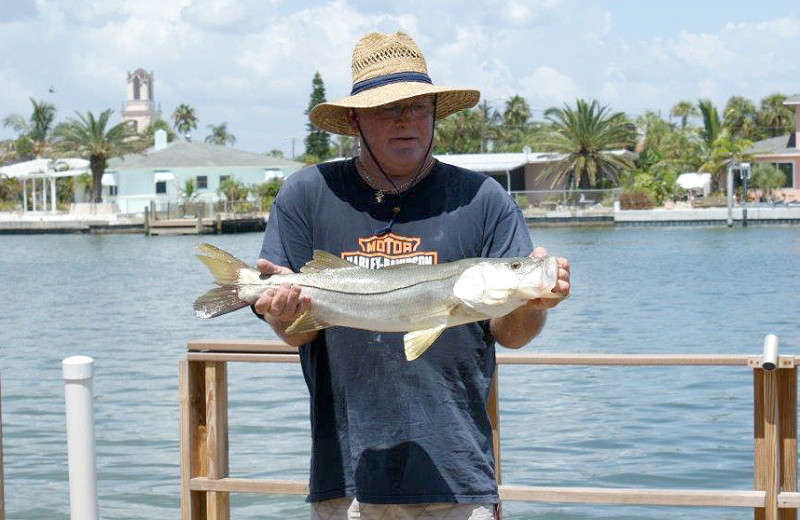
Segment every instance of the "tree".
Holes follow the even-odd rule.
[[[88,112],[84,115],[76,111],[77,118],[71,118],[56,128],[55,133],[59,149],[75,153],[89,160],[92,176],[90,202],[102,202],[102,186],[101,181],[109,159],[127,153],[135,151],[139,148],[138,135],[130,122],[122,122],[110,128],[108,122],[113,110],[107,109],[96,118],[93,113]]]
[[[769,137],[776,137],[794,132],[794,127],[795,121],[793,112],[787,106],[783,104],[787,98],[784,94],[774,93],[762,99],[760,103],[760,109],[758,113],[758,122],[763,134]]]
[[[526,100],[522,96],[516,95],[507,100],[503,114],[504,125],[509,129],[520,130],[526,126],[531,116],[531,110]]]
[[[761,189],[765,198],[773,200],[773,191],[786,186],[786,176],[784,172],[772,164],[761,163],[754,166],[752,176],[752,184],[754,188]]]
[[[705,161],[701,166],[701,170],[712,174],[716,186],[720,186],[722,177],[725,173],[728,165],[731,163],[738,163],[752,160],[751,156],[745,152],[752,144],[751,140],[733,137],[727,130],[723,130],[715,140]]]
[[[552,123],[551,130],[541,144],[546,150],[558,153],[562,156],[547,169],[552,176],[552,186],[567,178],[572,188],[589,188],[595,186],[601,178],[616,181],[622,171],[633,167],[631,161],[624,155],[610,153],[614,151],[631,147],[635,144],[635,126],[628,122],[623,113],[611,113],[608,106],[600,106],[596,100],[577,99],[575,109],[565,104],[562,108],[550,108],[545,111],[545,118]]]
[[[304,141],[306,155],[314,156],[320,160],[328,159],[330,152],[330,135],[314,126],[310,121],[306,125],[307,131],[307,135]],[[309,114],[312,109],[318,104],[326,101],[324,84],[320,74],[316,72],[312,81],[312,90],[308,107],[306,114]]]
[[[26,159],[38,157],[48,152],[50,148],[54,126],[56,109],[54,105],[43,101],[38,102],[31,97],[32,111],[29,120],[17,114],[11,114],[3,119],[3,125],[17,132],[18,136],[15,146],[16,156],[21,159]]]
[[[227,122],[224,122],[218,125],[206,125],[210,130],[210,134],[205,138],[205,142],[222,146],[228,146],[226,145],[234,146],[236,142],[235,136],[227,131]]]
[[[670,116],[680,118],[681,124],[681,128],[685,128],[689,117],[694,117],[700,114],[695,106],[690,101],[679,101],[670,109]]]
[[[191,201],[197,196],[197,184],[195,178],[190,177],[185,179],[184,183],[181,189],[181,195],[183,199]]]
[[[356,155],[358,151],[358,140],[351,136],[341,135],[337,135],[333,138],[333,142],[331,146],[331,153],[339,157],[352,157]]]
[[[703,119],[703,127],[700,133],[709,150],[713,147],[715,141],[720,134],[722,127],[719,115],[711,100],[707,99],[702,99],[698,101],[698,107]]]
[[[284,153],[282,150],[278,149],[273,149],[268,152],[264,154],[271,157],[280,158],[285,158]]]
[[[725,108],[723,126],[728,129],[731,135],[736,138],[754,139],[758,137],[757,112],[755,106],[751,100],[741,96],[733,96],[728,101]]]
[[[486,125],[482,113],[475,109],[466,109],[451,115],[444,119],[437,121],[434,136],[434,153],[477,153],[481,152]]]
[[[194,108],[186,104],[180,104],[175,110],[172,115],[174,127],[187,141],[191,141],[191,136],[190,131],[197,128],[197,119]]]

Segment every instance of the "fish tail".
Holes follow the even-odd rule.
[[[196,316],[206,319],[222,315],[247,306],[251,303],[239,297],[239,289],[243,279],[258,279],[258,272],[239,259],[220,249],[209,244],[201,243],[196,246],[196,252],[198,257],[206,266],[215,278],[215,283],[220,286],[209,291],[195,300],[193,308]]]

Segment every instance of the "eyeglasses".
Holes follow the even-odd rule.
[[[435,109],[432,101],[416,101],[409,103],[396,103],[377,107],[370,109],[370,112],[380,119],[387,120],[393,120],[400,119],[407,108],[409,110],[411,118],[418,119],[425,118],[431,115]]]

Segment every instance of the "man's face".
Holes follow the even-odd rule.
[[[413,175],[422,163],[432,135],[434,101],[432,96],[421,96],[373,108],[357,110],[355,116],[358,120],[362,132],[374,157],[387,174],[396,175]],[[362,153],[367,152],[366,147],[362,147]]]

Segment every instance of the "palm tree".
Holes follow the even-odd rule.
[[[701,171],[710,172],[714,178],[715,183],[718,187],[722,185],[722,179],[727,167],[731,163],[738,163],[752,160],[752,156],[745,152],[752,145],[752,141],[745,139],[732,136],[727,130],[723,130],[716,139],[713,144],[701,167]]]
[[[197,119],[194,108],[186,104],[180,104],[175,110],[172,115],[174,127],[187,141],[191,141],[191,136],[190,131],[197,128]]]
[[[206,125],[210,130],[210,134],[205,138],[205,142],[208,143],[223,146],[230,144],[230,146],[234,146],[236,142],[235,136],[227,131],[227,122],[224,122],[218,125]]]
[[[505,109],[503,113],[503,117],[504,123],[508,128],[518,130],[524,128],[531,116],[531,109],[527,102],[522,96],[514,95],[506,101]]]
[[[546,150],[558,153],[562,156],[548,169],[553,178],[552,186],[571,176],[570,186],[574,188],[587,188],[595,186],[600,179],[616,180],[622,171],[634,167],[626,156],[611,153],[612,150],[624,149],[634,146],[636,129],[626,118],[622,112],[610,113],[608,106],[600,106],[596,100],[577,99],[575,109],[565,104],[562,108],[550,108],[543,114],[552,124],[550,133],[540,142]]]
[[[707,99],[702,99],[698,101],[698,107],[703,119],[703,127],[700,133],[709,150],[713,148],[714,143],[721,132],[722,127],[719,115],[711,100]]]
[[[356,155],[358,150],[358,140],[352,136],[340,135],[335,135],[332,140],[331,147],[332,155],[335,155],[339,157],[352,157]]]
[[[43,101],[36,102],[33,98],[29,98],[33,107],[29,121],[17,114],[11,114],[3,119],[3,125],[12,129],[19,135],[16,145],[18,151],[18,155],[38,157],[44,154],[49,150],[54,124],[56,109],[54,105]]]
[[[784,94],[774,93],[762,99],[760,103],[760,109],[758,113],[758,120],[763,132],[769,137],[776,137],[794,132],[794,115],[791,110],[787,106],[783,104],[787,98]]]
[[[91,202],[102,202],[102,186],[101,181],[109,159],[138,149],[138,135],[131,124],[127,122],[120,123],[108,129],[108,122],[113,110],[108,108],[96,118],[90,111],[84,115],[76,111],[77,118],[71,118],[65,123],[58,126],[55,131],[59,148],[77,153],[81,156],[89,160],[92,175]]]
[[[481,111],[473,109],[468,109],[456,113],[436,123],[434,150],[437,153],[477,153],[481,151],[485,132],[484,120]]]
[[[725,108],[723,126],[728,129],[732,136],[739,138],[753,139],[757,137],[758,128],[756,123],[757,113],[755,106],[751,100],[741,96],[733,96],[728,101]]]
[[[689,117],[694,117],[700,114],[697,109],[690,101],[679,101],[670,109],[670,116],[680,118],[682,129],[686,127],[687,123]]]

